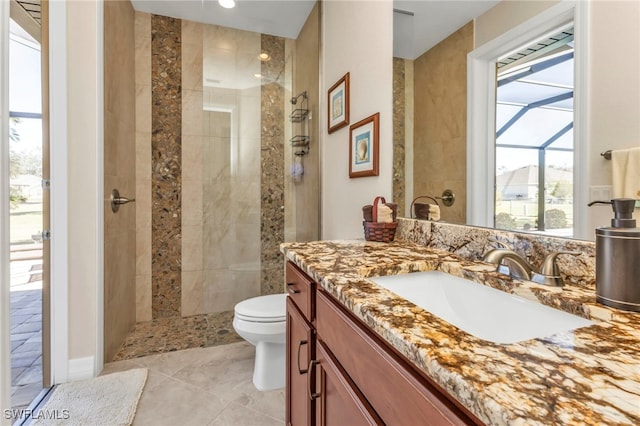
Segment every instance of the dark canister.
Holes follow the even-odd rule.
[[[612,219],[612,227],[596,228],[596,287],[597,301],[605,305],[623,310],[640,312],[640,228],[636,228],[636,221],[631,217],[636,201],[632,199],[615,199],[611,201],[616,218]]]

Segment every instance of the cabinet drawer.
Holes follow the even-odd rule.
[[[289,295],[289,299],[293,301],[300,310],[307,321],[312,322],[315,314],[314,309],[314,297],[315,283],[301,270],[291,262],[287,262],[286,267],[286,284]]]
[[[421,376],[410,363],[391,350],[378,336],[366,329],[329,295],[322,291],[317,291],[316,318],[317,339],[327,345],[335,357],[384,422],[389,425],[415,425],[419,424],[442,425],[459,425],[476,423],[452,402],[434,385]]]

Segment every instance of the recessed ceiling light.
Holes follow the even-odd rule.
[[[235,1],[233,0],[218,0],[218,2],[220,5],[221,6],[228,9],[235,7]]]
[[[259,79],[262,78],[262,74],[258,73],[256,73],[255,72],[254,77]]]
[[[269,54],[265,52],[263,52],[259,54],[258,57],[260,60],[261,61],[269,61],[271,58]]]

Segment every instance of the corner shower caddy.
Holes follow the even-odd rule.
[[[309,153],[309,146],[310,138],[308,132],[308,121],[309,117],[308,100],[307,92],[305,91],[291,98],[291,103],[295,106],[297,103],[299,98],[302,98],[300,108],[295,108],[291,113],[289,117],[292,124],[292,133],[294,136],[290,138],[290,143],[293,148],[300,148],[296,151],[294,151],[294,155],[301,157]],[[297,127],[296,124],[300,124]]]

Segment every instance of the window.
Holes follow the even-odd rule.
[[[551,36],[527,45],[513,53],[499,59],[496,64],[495,157],[495,208],[494,223],[496,228],[515,230],[535,231],[564,236],[573,236],[573,195],[574,173],[573,161],[574,85],[574,40],[573,25],[559,30]]]

